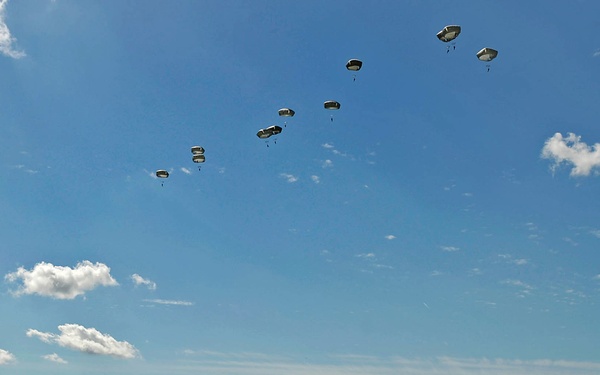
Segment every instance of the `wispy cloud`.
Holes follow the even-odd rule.
[[[35,294],[56,299],[73,299],[99,286],[118,286],[117,282],[110,274],[110,268],[104,264],[100,263],[93,264],[89,261],[84,261],[79,263],[73,268],[62,266],[54,266],[53,264],[43,262],[36,264],[32,270],[27,270],[20,266],[16,272],[5,275],[5,279],[10,282],[15,282],[20,280],[22,284],[17,290],[13,292],[14,295]]]
[[[328,159],[324,161],[323,161],[321,165],[323,169],[324,168],[331,168],[333,167],[333,163],[332,160]]]
[[[547,159],[552,159],[554,162],[550,169],[554,172],[561,164],[572,164],[573,167],[570,173],[571,176],[589,176],[592,170],[600,166],[600,146],[599,142],[590,147],[585,143],[581,141],[581,137],[569,132],[567,137],[563,137],[561,133],[557,133],[546,141],[542,150],[541,157]]]
[[[441,250],[447,252],[455,252],[460,250],[460,248],[453,246],[440,246]]]
[[[36,337],[43,342],[50,344],[58,344],[59,346],[90,354],[103,355],[108,355],[119,358],[128,359],[134,358],[139,356],[138,350],[132,345],[125,341],[118,341],[111,336],[100,332],[94,328],[89,328],[76,324],[66,324],[58,326],[60,334],[41,332],[34,329],[27,330],[26,335],[29,337]]]
[[[513,279],[508,279],[501,282],[502,284],[512,286],[520,289],[520,290],[517,294],[518,297],[523,298],[531,294],[532,290],[534,290],[534,287],[522,281]]]
[[[0,365],[4,365],[16,362],[16,357],[11,353],[6,350],[2,349],[0,349]]]
[[[48,361],[53,362],[60,364],[68,364],[68,362],[55,353],[51,354],[42,356],[42,358]]]
[[[6,7],[8,0],[0,0],[0,53],[1,53],[12,58],[18,59],[23,57],[27,55],[22,51],[15,50],[13,47],[13,42],[16,42],[16,39],[12,36],[8,27],[5,21]]]
[[[285,173],[280,173],[280,177],[286,179],[287,182],[289,183],[293,183],[298,181],[298,177],[291,174]]]
[[[189,168],[181,167],[180,170],[184,173],[189,175],[191,174],[191,170],[187,169]]]
[[[392,240],[396,238],[397,237],[391,234],[388,235],[387,236],[386,234],[385,239],[390,240]]]
[[[312,175],[311,178],[311,179],[315,184],[319,184],[320,182],[320,177],[316,175]]]
[[[146,302],[165,305],[189,306],[191,306],[195,304],[192,302],[180,300],[174,300],[154,299],[145,299],[142,301]]]
[[[600,50],[598,50],[593,53],[593,57],[597,57],[600,56]]]
[[[355,354],[341,354],[334,356],[330,356],[327,362],[314,363],[286,358],[276,358],[268,356],[253,358],[237,354],[217,353],[213,355],[204,355],[196,360],[186,360],[187,370],[192,373],[228,374],[245,375],[313,375],[317,374],[328,375],[423,375],[434,374],[457,375],[479,375],[483,374],[496,375],[560,375],[564,374],[591,375],[600,372],[600,363],[542,359],[536,360],[525,360],[441,357],[428,359],[424,358],[412,359],[400,357],[381,358]]]
[[[132,280],[136,286],[143,285],[148,286],[146,287],[150,290],[156,290],[157,286],[158,285],[154,282],[148,279],[143,278],[143,277],[138,274],[134,274],[130,276]]]

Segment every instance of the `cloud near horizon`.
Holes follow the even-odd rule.
[[[600,167],[600,142],[588,147],[587,143],[581,142],[581,137],[573,133],[568,133],[567,137],[563,137],[561,133],[556,133],[551,138],[547,139],[542,150],[541,157],[545,159],[549,159],[555,161],[550,169],[554,172],[561,164],[572,164],[573,167],[570,173],[571,176],[589,176],[593,169]]]
[[[2,349],[0,349],[0,365],[4,365],[16,362],[16,359],[14,355],[6,350]]]
[[[16,38],[12,37],[9,29],[5,22],[6,5],[8,2],[8,0],[0,0],[0,52],[6,56],[16,59],[22,58],[27,55],[22,51],[18,51],[13,48],[13,42],[16,42]]]
[[[60,364],[68,364],[68,361],[65,360],[55,353],[51,354],[42,356],[42,358],[48,361]]]
[[[17,290],[12,292],[15,296],[36,294],[42,296],[57,299],[73,299],[80,295],[84,295],[88,291],[92,290],[99,286],[115,286],[119,285],[115,279],[110,275],[110,268],[104,264],[98,262],[94,264],[87,260],[79,263],[73,268],[62,266],[55,266],[50,263],[43,262],[36,264],[32,270],[27,270],[23,267],[19,267],[17,271],[5,275],[5,281],[14,282],[19,280],[23,283]]]
[[[139,351],[131,344],[125,341],[118,341],[111,336],[100,332],[94,328],[89,328],[76,324],[65,324],[58,327],[60,334],[41,332],[34,329],[27,330],[26,335],[29,337],[36,337],[43,342],[50,344],[58,344],[59,346],[90,354],[103,355],[107,355],[124,359],[131,359],[139,356]]]

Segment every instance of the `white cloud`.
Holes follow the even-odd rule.
[[[542,158],[554,160],[554,164],[550,167],[553,171],[562,164],[571,164],[574,166],[570,173],[571,176],[589,176],[593,169],[600,166],[600,146],[599,142],[590,147],[585,143],[580,141],[581,137],[569,132],[565,139],[561,133],[557,133],[547,140],[544,145],[541,156]]]
[[[592,278],[595,280],[600,280],[600,274],[599,274],[594,277]]]
[[[143,285],[148,286],[146,287],[150,290],[156,290],[157,286],[158,285],[154,282],[148,279],[143,278],[143,277],[138,274],[134,274],[130,276],[132,280],[136,286]]]
[[[191,175],[191,171],[188,168],[182,167],[179,169],[184,173],[189,175],[190,173]]]
[[[326,144],[322,144],[322,148],[323,147],[327,149],[332,149],[334,148],[333,144],[325,143]]]
[[[593,229],[595,230],[591,230],[590,233],[594,236],[598,238],[600,238],[600,229]]]
[[[5,22],[5,7],[9,0],[0,0],[0,53],[13,58],[18,59],[27,55],[22,51],[18,51],[14,49],[12,44],[17,40],[13,37],[12,37],[9,29]]]
[[[284,173],[280,173],[280,177],[284,178],[289,183],[293,183],[297,181],[298,181],[298,177],[295,176],[291,174]]]
[[[389,234],[391,235],[387,235],[384,237],[388,240],[392,240],[396,238],[396,236]]]
[[[195,303],[192,302],[179,300],[173,300],[153,299],[144,299],[145,302],[167,305],[189,306],[191,306]]]
[[[328,160],[323,161],[322,166],[322,168],[329,168],[333,167],[333,163],[330,159],[326,159]]]
[[[0,365],[4,365],[16,362],[16,357],[11,353],[3,349],[0,349]]]
[[[600,50],[598,50],[594,52],[593,55],[595,57],[596,57],[600,56]]]
[[[6,274],[4,278],[10,282],[21,280],[22,284],[17,291],[13,292],[15,295],[32,294],[59,299],[73,299],[78,296],[99,286],[116,286],[119,284],[114,280],[110,274],[110,268],[104,264],[100,263],[93,264],[89,261],[84,261],[77,264],[75,268],[56,266],[50,263],[43,262],[36,264],[32,270],[27,270],[20,266],[16,272]]]
[[[315,184],[319,184],[320,183],[320,179],[319,176],[315,175],[313,175],[312,174],[311,179]]]
[[[457,247],[453,246],[440,246],[441,249],[446,252],[457,252],[455,251],[461,250]]]
[[[77,324],[66,324],[58,326],[60,334],[48,333],[41,332],[30,328],[25,334],[29,337],[37,337],[42,341],[46,343],[55,343],[60,346],[90,354],[104,355],[108,355],[119,358],[128,359],[134,358],[139,356],[138,350],[132,345],[125,341],[118,341],[111,336],[100,332],[94,328],[87,328]]]
[[[374,259],[376,255],[373,253],[363,253],[355,255],[356,257],[366,259]]]
[[[68,362],[55,353],[51,354],[42,356],[43,359],[53,362],[61,364],[68,364]]]

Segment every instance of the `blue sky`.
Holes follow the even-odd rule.
[[[0,269],[3,283],[0,294],[0,373],[39,374],[290,374],[294,375],[379,374],[597,374],[600,370],[599,308],[600,288],[600,171],[598,2],[456,1],[445,7],[437,1],[324,2],[228,1],[18,1],[0,0],[0,127],[3,141],[0,162],[5,172],[0,187]],[[452,51],[434,35],[447,24],[462,25]],[[474,54],[485,46],[500,51],[489,70]],[[255,132],[270,125],[285,126],[276,141],[258,139]],[[190,146],[203,145],[207,159],[200,171],[191,160]],[[365,62],[355,80],[344,64],[353,57]],[[285,106],[297,113],[285,122],[276,112]],[[342,103],[338,112],[323,109],[326,99]],[[162,182],[153,176],[157,169],[167,169],[171,176]]]

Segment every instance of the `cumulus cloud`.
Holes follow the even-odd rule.
[[[195,303],[192,302],[180,300],[173,300],[153,299],[146,299],[143,301],[158,304],[168,305],[187,306],[191,306]]]
[[[134,274],[130,276],[132,280],[136,286],[145,285],[150,290],[156,290],[157,286],[158,285],[154,282],[148,279],[143,278],[143,277],[138,274]]]
[[[100,332],[94,328],[89,328],[76,324],[66,324],[58,326],[60,334],[41,332],[30,328],[25,334],[29,337],[36,337],[45,343],[54,344],[74,350],[90,354],[103,355],[108,355],[119,358],[128,359],[134,358],[139,356],[138,350],[132,345],[125,341],[118,341],[111,336]]]
[[[312,174],[311,179],[315,184],[319,184],[320,183],[320,179],[319,176],[315,175],[313,175]]]
[[[281,177],[285,179],[289,183],[293,183],[297,181],[298,181],[298,177],[294,176],[295,175],[285,173],[281,173],[280,176]]]
[[[563,137],[561,133],[557,133],[545,142],[542,152],[541,157],[555,161],[551,167],[552,172],[562,164],[572,164],[573,167],[570,173],[571,176],[589,176],[593,169],[600,166],[600,142],[590,146],[581,141],[581,137],[569,132],[567,137]]]
[[[329,168],[333,167],[333,162],[329,159],[328,159],[322,162],[322,168]]]
[[[12,37],[9,29],[5,22],[5,15],[6,5],[8,2],[8,0],[0,0],[0,53],[1,53],[12,58],[18,59],[24,57],[26,54],[22,51],[18,51],[13,48],[13,42],[16,42],[16,38]]]
[[[391,235],[387,235],[384,237],[388,240],[392,240],[396,238],[396,236],[389,234]]]
[[[117,282],[110,274],[110,268],[104,264],[100,263],[93,264],[89,261],[84,261],[77,264],[75,268],[60,266],[54,266],[53,264],[43,262],[36,264],[32,270],[27,270],[20,266],[16,272],[5,275],[5,279],[10,282],[15,282],[19,280],[23,283],[17,290],[13,292],[14,295],[35,294],[56,299],[73,299],[99,286],[118,286]]]
[[[0,365],[4,365],[16,362],[16,359],[14,355],[6,350],[2,349],[0,349]]]
[[[42,356],[42,358],[48,361],[53,362],[60,364],[68,364],[68,362],[55,353],[51,354]]]

